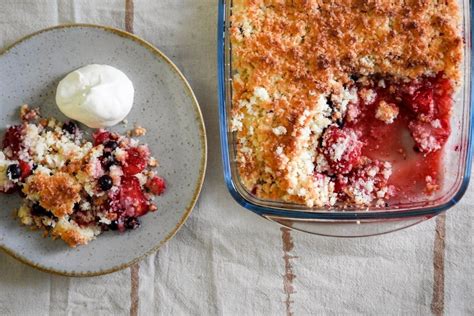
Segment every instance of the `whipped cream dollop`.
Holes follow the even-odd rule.
[[[107,65],[91,64],[78,69],[68,74],[65,78],[61,80],[57,88],[56,95],[56,103],[63,114],[70,118],[78,121],[92,128],[108,127],[116,124],[123,120],[128,114],[132,108],[134,97],[134,88],[132,82],[123,72],[116,68]]]

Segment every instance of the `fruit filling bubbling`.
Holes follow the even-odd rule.
[[[442,149],[451,132],[450,122],[453,88],[451,82],[441,73],[433,77],[426,77],[407,83],[397,83],[390,80],[380,80],[376,78],[365,83],[355,82],[359,92],[358,101],[349,104],[345,120],[340,122],[339,126],[332,125],[324,133],[322,143],[322,151],[330,167],[329,175],[336,177],[335,189],[341,199],[349,193],[347,187],[353,187],[353,183],[364,182],[371,176],[374,186],[383,186],[388,184],[390,202],[419,200],[420,196],[430,194],[439,189]],[[389,181],[379,175],[384,172],[382,162],[390,162],[393,168]],[[337,153],[331,152],[339,144],[344,144]],[[370,166],[375,167],[369,172]]]

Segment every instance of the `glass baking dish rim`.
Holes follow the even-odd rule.
[[[217,42],[217,65],[219,122],[222,162],[225,183],[232,197],[243,207],[259,215],[271,215],[275,216],[299,219],[330,220],[350,220],[355,221],[360,220],[405,218],[416,217],[433,217],[447,210],[458,203],[466,192],[470,181],[472,162],[472,139],[474,135],[473,125],[474,121],[474,102],[473,98],[474,84],[472,78],[474,71],[472,57],[469,64],[471,75],[468,86],[470,99],[469,122],[466,161],[466,166],[462,180],[458,190],[451,199],[440,205],[408,210],[403,209],[386,211],[371,210],[351,211],[331,210],[321,211],[289,210],[281,208],[261,206],[249,201],[237,190],[233,181],[229,154],[227,117],[226,108],[225,60],[225,44],[226,26],[225,22],[226,8],[226,0],[220,0],[218,5]],[[471,25],[474,12],[473,8],[468,1],[464,1],[464,5],[469,5],[469,25]],[[470,42],[466,44],[472,53],[472,48],[471,44],[474,40],[473,33],[465,27],[464,31],[468,30],[470,38]]]

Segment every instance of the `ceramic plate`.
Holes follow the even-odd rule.
[[[21,226],[11,213],[19,206],[20,200],[17,194],[10,195],[0,194],[0,248],[25,263],[49,272],[75,276],[90,276],[112,272],[127,267],[157,249],[174,235],[189,215],[198,197],[204,177],[206,162],[206,139],[204,125],[199,107],[192,91],[185,79],[173,63],[152,45],[132,35],[119,30],[93,25],[71,25],[51,28],[38,32],[19,41],[5,51],[0,56],[0,126],[3,134],[7,125],[17,123],[19,106],[25,103],[35,106],[39,106],[44,116],[53,116],[60,120],[66,119],[57,109],[54,100],[56,87],[60,79],[73,70],[85,65],[94,63],[114,66],[126,73],[135,85],[135,104],[128,118],[128,127],[121,124],[113,129],[123,132],[132,128],[135,122],[149,130],[141,141],[149,144],[152,153],[159,161],[158,173],[167,180],[167,193],[156,199],[158,211],[144,216],[139,229],[120,234],[116,232],[105,232],[88,245],[71,249],[62,241],[43,238],[41,233]]]

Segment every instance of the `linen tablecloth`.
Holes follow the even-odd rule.
[[[131,268],[109,275],[91,278],[70,278],[46,274],[19,263],[0,252],[0,315],[88,314],[113,315],[200,315],[246,315],[369,314],[374,315],[415,314],[474,315],[473,215],[474,185],[467,193],[463,200],[446,215],[405,230],[378,237],[355,239],[324,238],[286,230],[262,219],[238,206],[227,193],[222,174],[218,131],[216,63],[217,0],[0,0],[0,48],[4,48],[22,36],[43,28],[63,23],[81,22],[107,25],[133,32],[155,45],[174,61],[188,79],[196,94],[204,114],[209,142],[209,166],[201,196],[190,218],[176,236],[155,254]]]

